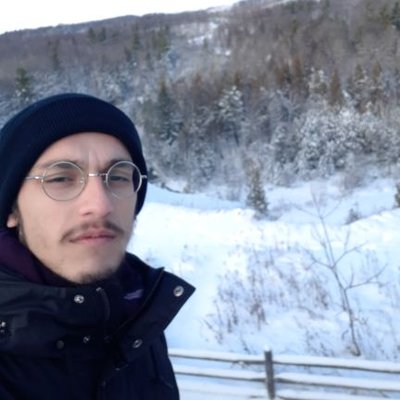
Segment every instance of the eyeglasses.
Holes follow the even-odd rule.
[[[105,185],[114,196],[121,199],[132,197],[135,193],[139,191],[144,179],[148,179],[146,175],[142,175],[138,167],[132,161],[119,161],[110,166],[106,172],[85,173],[77,164],[69,161],[57,161],[46,167],[42,175],[27,176],[24,180],[40,180],[43,191],[46,195],[51,198],[58,201],[64,201],[71,200],[79,196],[85,188],[89,177],[101,177]]]

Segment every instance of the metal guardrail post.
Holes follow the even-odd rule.
[[[265,364],[266,378],[266,383],[268,395],[269,400],[275,399],[275,385],[274,378],[273,359],[272,350],[266,348],[264,351]]]

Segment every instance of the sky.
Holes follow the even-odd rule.
[[[151,13],[172,13],[205,9],[212,7],[229,6],[239,0],[176,0],[172,1],[158,0],[115,0],[111,1],[79,0],[56,1],[52,0],[14,0],[7,3],[7,5],[0,14],[0,33],[17,30],[26,29],[33,29],[41,27],[92,21],[128,15],[135,15],[139,16]]]

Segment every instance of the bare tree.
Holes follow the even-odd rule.
[[[337,288],[340,300],[340,305],[347,317],[348,326],[352,348],[351,350],[354,356],[360,356],[362,353],[359,340],[357,333],[358,315],[352,301],[351,292],[353,289],[370,284],[379,284],[378,278],[383,272],[386,266],[382,267],[372,274],[364,278],[359,278],[353,269],[349,274],[343,274],[343,268],[344,260],[352,254],[361,252],[365,244],[361,244],[350,246],[350,231],[347,232],[343,246],[340,252],[335,251],[333,247],[334,238],[333,240],[327,226],[326,219],[336,208],[327,212],[324,212],[321,199],[314,193],[312,193],[312,200],[315,211],[315,216],[318,220],[320,227],[315,229],[315,237],[322,250],[322,255],[317,255],[315,252],[307,251],[313,265],[322,267],[328,270],[333,278]]]

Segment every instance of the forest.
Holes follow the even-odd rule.
[[[247,202],[263,213],[266,209],[262,188],[267,184],[289,186],[297,181],[329,177],[336,173],[342,173],[344,189],[360,186],[369,176],[395,176],[399,173],[400,137],[400,2],[391,0],[298,0],[277,4],[268,0],[243,0],[230,8],[174,14],[154,14],[141,17],[130,16],[88,23],[9,32],[0,35],[0,122],[5,122],[9,116],[33,100],[55,93],[69,91],[90,93],[111,101],[132,117],[142,137],[153,181],[172,189],[193,193],[218,188],[219,196],[232,200],[247,198]]]

